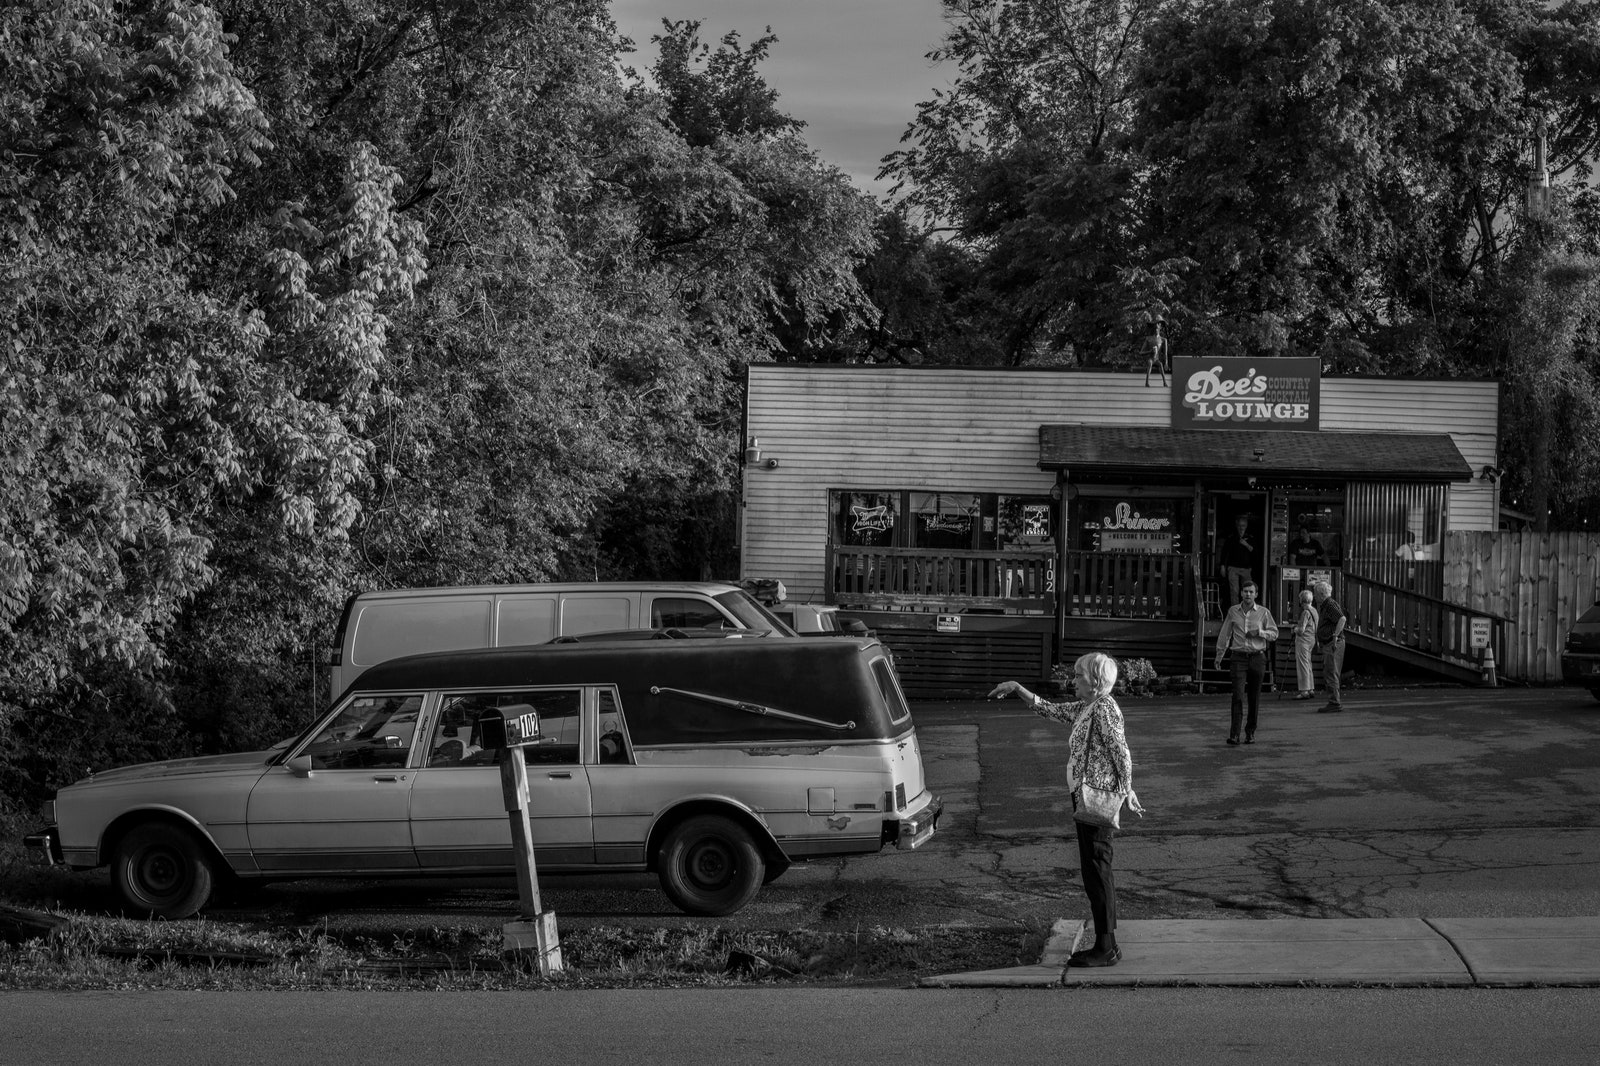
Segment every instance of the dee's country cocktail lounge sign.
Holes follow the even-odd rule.
[[[1172,427],[1262,430],[1315,430],[1319,428],[1320,386],[1320,361],[1315,358],[1255,358],[1221,357],[1208,359],[1180,358],[1173,359]]]

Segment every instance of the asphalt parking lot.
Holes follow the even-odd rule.
[[[1346,918],[1534,918],[1600,915],[1600,704],[1583,690],[1422,688],[1356,691],[1342,714],[1314,714],[1315,704],[1266,696],[1256,745],[1226,747],[1227,696],[1123,700],[1138,789],[1149,815],[1119,835],[1115,860],[1123,919]],[[953,701],[917,703],[915,713],[928,779],[947,805],[942,831],[923,849],[799,865],[763,889],[751,906],[719,923],[735,927],[849,929],[947,924],[1049,928],[1085,916],[1063,774],[1066,730],[1027,713],[1020,702]],[[397,922],[502,923],[515,908],[515,886],[505,882],[305,883],[270,887],[259,905],[340,925],[389,914]],[[544,901],[567,929],[586,923],[676,926],[706,922],[677,913],[649,875],[541,879]]]

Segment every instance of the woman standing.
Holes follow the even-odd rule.
[[[1316,643],[1316,631],[1320,618],[1313,601],[1313,594],[1309,588],[1301,591],[1298,598],[1299,608],[1293,632],[1298,689],[1297,700],[1308,700],[1314,697],[1315,683],[1311,655]]]
[[[1122,712],[1111,694],[1118,675],[1116,661],[1101,652],[1080,656],[1073,667],[1076,701],[1058,704],[1043,700],[1015,681],[1002,682],[987,695],[992,699],[1016,694],[1039,716],[1071,726],[1068,738],[1068,786],[1075,796],[1077,784],[1086,782],[1099,788],[1128,793],[1130,810],[1143,813],[1132,791],[1132,760],[1125,738]],[[1068,966],[1101,967],[1114,966],[1122,958],[1115,939],[1116,905],[1112,863],[1114,830],[1074,820],[1084,887],[1090,902],[1096,936],[1094,947],[1071,954]]]

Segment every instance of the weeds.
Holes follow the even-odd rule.
[[[564,971],[544,978],[529,963],[502,958],[500,929],[426,928],[396,934],[376,931],[334,932],[325,924],[278,929],[215,921],[153,922],[70,914],[70,924],[50,938],[0,946],[0,989],[253,989],[392,988],[507,989],[534,987],[674,987],[781,984],[905,984],[938,973],[1036,962],[1043,947],[1043,930],[934,927],[918,929],[875,927],[850,932],[590,927],[561,931]]]

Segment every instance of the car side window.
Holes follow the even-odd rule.
[[[484,748],[477,719],[491,711],[509,719],[532,711],[539,716],[541,738],[538,743],[524,747],[524,757],[529,764],[576,764],[580,761],[581,711],[581,690],[577,689],[504,691],[445,694],[430,743],[427,767],[493,765],[498,752]]]
[[[345,769],[400,768],[406,766],[422,704],[421,694],[356,696],[313,738],[301,754],[310,757],[313,769]]]
[[[732,628],[732,623],[710,602],[694,598],[672,597],[656,597],[651,604],[651,628]]]
[[[598,761],[602,764],[629,764],[633,762],[630,742],[627,737],[625,724],[614,692],[608,688],[599,692],[598,707],[598,732],[599,740]]]

